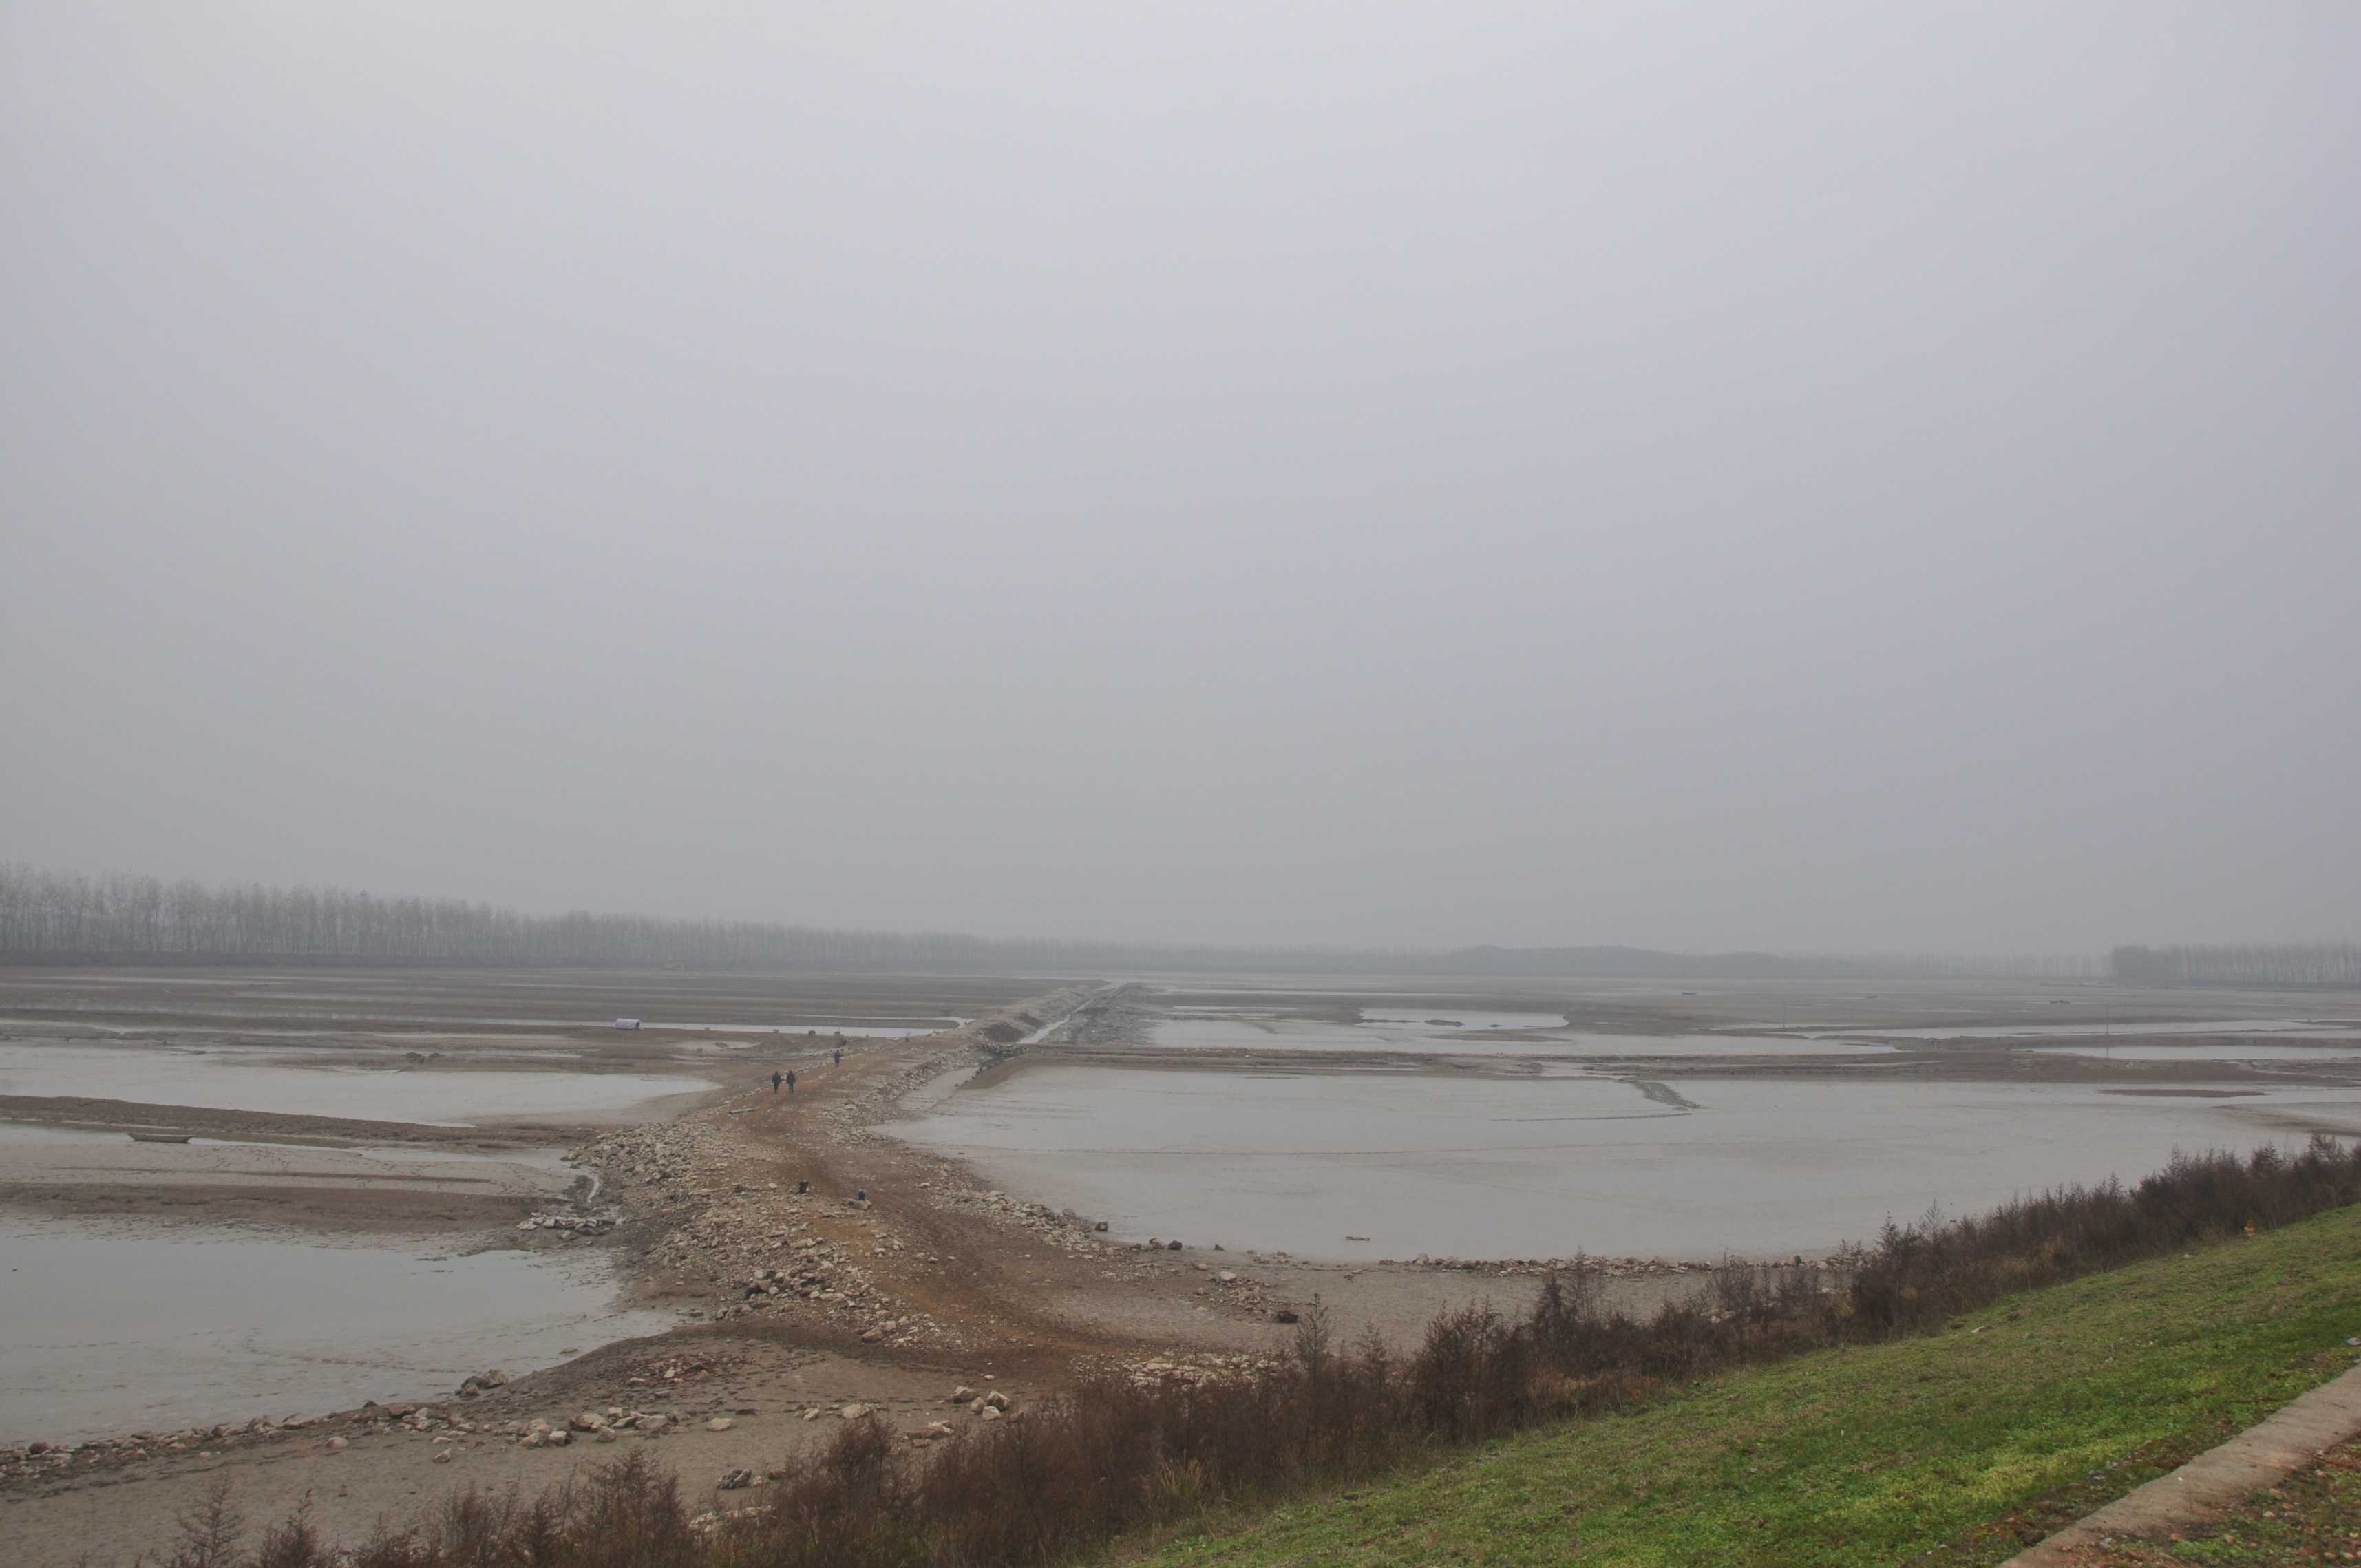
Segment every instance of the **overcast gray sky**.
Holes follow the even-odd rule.
[[[2077,949],[2122,940],[2361,934],[2361,5],[182,5],[12,0],[0,29],[0,859],[601,908],[1014,934],[1423,944],[1624,941],[1690,948]]]

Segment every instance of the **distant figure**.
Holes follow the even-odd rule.
[[[796,1074],[790,1069],[785,1075],[785,1080],[787,1091],[791,1096],[795,1091],[796,1086]]]
[[[843,1052],[840,1047],[834,1051],[832,1065],[840,1066]]]
[[[782,1080],[781,1074],[775,1070],[772,1076],[772,1082],[774,1094],[778,1092]]]

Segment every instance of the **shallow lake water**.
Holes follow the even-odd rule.
[[[1444,1079],[1378,1074],[1285,1075],[1043,1066],[986,1088],[962,1091],[887,1132],[973,1163],[995,1183],[1110,1223],[1117,1234],[1293,1252],[1306,1257],[1658,1255],[1696,1259],[1820,1251],[1940,1203],[1949,1212],[1979,1210],[2049,1183],[2143,1176],[2178,1150],[2301,1141],[2311,1127],[2361,1135],[2361,1091],[2273,1090],[2195,1098],[2122,1095],[2093,1085],[2000,1085],[1846,1080],[1682,1080],[1670,1091],[1604,1077]]]
[[[109,1098],[135,1102],[454,1125],[518,1118],[615,1120],[653,1113],[670,1097],[710,1091],[703,1080],[664,1075],[292,1066],[257,1052],[118,1048],[103,1046],[0,1043],[0,1095]]]
[[[1275,1014],[1175,1017],[1160,1020],[1152,1026],[1152,1044],[1166,1048],[1404,1052],[1444,1055],[1771,1056],[1851,1056],[1891,1051],[1893,1047],[1838,1038],[1803,1039],[1731,1035],[1618,1035],[1570,1029],[1560,1014],[1464,1013],[1417,1018],[1390,1014],[1350,1024]],[[1454,1025],[1451,1019],[1481,1020]]]
[[[446,1398],[463,1376],[496,1366],[513,1375],[559,1363],[566,1351],[668,1328],[667,1314],[621,1310],[604,1259],[491,1252],[463,1256],[379,1246],[318,1245],[225,1234],[84,1229],[65,1223],[0,1220],[0,1442],[65,1441],[132,1430],[163,1430],[353,1408],[365,1400]]]

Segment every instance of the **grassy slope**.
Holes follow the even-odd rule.
[[[2013,1299],[1930,1337],[1814,1356],[1697,1385],[1629,1415],[1583,1421],[1509,1440],[1388,1486],[1286,1508],[1235,1532],[1179,1538],[1144,1555],[1147,1563],[1254,1568],[1297,1563],[1872,1564],[1998,1563],[2037,1536],[2182,1462],[2355,1362],[2345,1338],[2361,1333],[2361,1208],[2260,1236]]]

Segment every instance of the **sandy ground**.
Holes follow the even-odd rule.
[[[873,1405],[906,1431],[984,1419],[946,1400],[954,1387],[998,1389],[1021,1409],[1085,1366],[1215,1371],[1281,1351],[1316,1299],[1341,1331],[1409,1339],[1440,1310],[1477,1299],[1513,1310],[1540,1288],[1537,1270],[1340,1265],[1243,1253],[1205,1235],[1150,1250],[986,1184],[958,1163],[889,1140],[873,1126],[976,1074],[993,1039],[1060,1025],[994,1072],[1146,1048],[1137,992],[1022,981],[837,981],[825,1004],[884,1026],[974,1021],[907,1039],[847,1035],[842,1065],[830,1060],[835,1034],[774,1036],[742,1028],[815,1003],[783,981],[726,981],[716,995],[669,976],[660,1003],[608,976],[582,994],[545,981],[450,981],[362,976],[366,1018],[343,981],[199,975],[188,977],[0,977],[0,1035],[65,1038],[98,1029],[127,1041],[288,1037],[355,1059],[439,1049],[438,1068],[558,1051],[567,1070],[693,1073],[716,1090],[670,1119],[573,1127],[527,1121],[463,1129],[73,1101],[0,1098],[0,1121],[112,1131],[159,1124],[240,1137],[239,1146],[130,1144],[63,1172],[19,1151],[0,1157],[0,1202],[48,1215],[169,1213],[324,1230],[443,1228],[492,1245],[594,1250],[619,1262],[641,1301],[681,1315],[674,1332],[605,1346],[473,1398],[172,1434],[135,1434],[71,1453],[0,1453],[0,1535],[26,1563],[122,1563],[169,1540],[175,1518],[222,1480],[249,1518],[273,1518],[308,1496],[322,1524],[346,1539],[413,1515],[457,1485],[539,1487],[580,1464],[650,1445],[694,1495],[729,1504],[761,1493],[714,1490],[730,1470],[762,1472],[832,1433],[846,1405]],[[1925,1023],[1953,1005],[1946,993],[1913,1004],[1838,992],[1704,996],[1664,986],[1588,1003],[1604,1025],[1664,1033],[1717,1024]],[[484,1190],[432,1166],[379,1162],[356,1181],[349,1151],[360,1146],[535,1156],[569,1148],[626,1219],[593,1237],[515,1229],[522,1214],[563,1205],[558,1178],[527,1164]],[[2112,1072],[2119,1085],[2169,1091],[2188,1080],[2184,1064],[2108,1064],[2004,1051],[1911,1051],[1871,1069],[1902,1075]],[[1636,1266],[1604,1288],[1636,1310],[1699,1283],[1689,1268]],[[1961,1018],[2054,1020],[2054,996],[1962,997]],[[548,1447],[529,1428],[612,1411],[634,1423]],[[628,1010],[697,1026],[627,1033],[598,1025]],[[793,1096],[769,1089],[773,1060],[796,1068]],[[1810,1070],[1781,1058],[1751,1058],[1747,1071]]]

